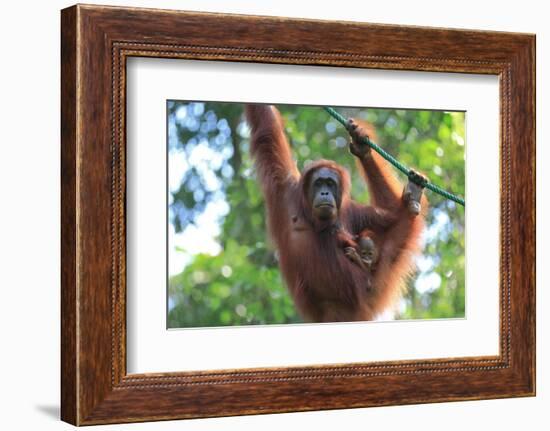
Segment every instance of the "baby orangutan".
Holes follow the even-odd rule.
[[[340,228],[337,233],[338,241],[343,249],[347,258],[365,271],[372,273],[374,272],[379,252],[375,242],[375,233],[367,228],[355,236],[342,228]],[[366,289],[371,289],[370,282]]]

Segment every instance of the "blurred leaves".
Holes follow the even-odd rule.
[[[301,322],[281,278],[275,252],[267,237],[263,197],[258,186],[249,154],[248,127],[244,121],[242,103],[191,103],[169,101],[168,106],[169,192],[169,219],[174,235],[182,234],[191,226],[204,230],[203,217],[210,205],[217,210],[218,229],[213,238],[219,245],[218,253],[197,253],[193,251],[197,244],[186,244],[183,248],[169,243],[169,260],[177,253],[185,254],[188,262],[169,279],[169,327],[214,326]],[[431,181],[456,194],[464,196],[465,188],[464,151],[464,113],[439,111],[337,108],[344,115],[367,120],[376,127],[379,144],[405,164],[427,175]],[[409,281],[408,292],[394,318],[409,319],[463,317],[465,309],[465,273],[464,208],[428,191],[430,207],[423,254],[418,260],[419,272]],[[361,202],[368,202],[368,190],[347,148],[348,134],[343,128],[319,108],[287,105],[279,105],[299,170],[310,161],[325,158],[334,160],[347,168],[352,175],[352,197]]]
[[[218,325],[231,325],[298,322],[292,301],[288,296],[281,280],[280,273],[275,265],[257,265],[252,255],[259,250],[251,250],[249,246],[239,245],[235,239],[229,238],[225,244],[224,251],[216,256],[197,255],[193,263],[186,270],[170,279],[169,288],[170,295],[175,295],[178,299],[177,305],[169,312],[169,327],[207,326]]]

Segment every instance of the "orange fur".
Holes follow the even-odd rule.
[[[317,322],[371,320],[394,304],[402,296],[405,278],[412,273],[414,255],[419,252],[419,239],[423,229],[427,205],[423,197],[423,213],[415,217],[409,214],[401,199],[402,187],[385,161],[374,152],[358,162],[369,188],[372,205],[363,205],[351,200],[349,173],[333,161],[322,160],[311,163],[300,176],[292,157],[279,112],[269,105],[246,105],[246,117],[252,131],[251,152],[265,199],[270,233],[279,252],[281,272],[297,307],[304,319]],[[321,167],[327,167],[339,174],[342,183],[338,220],[331,226],[317,225],[311,214],[311,206],[305,196],[311,174]],[[374,271],[365,271],[344,256],[339,228],[356,236],[367,228],[376,236],[379,258]],[[371,127],[366,133],[374,140],[374,132]],[[360,124],[364,131],[371,126]]]

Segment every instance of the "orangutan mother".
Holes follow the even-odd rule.
[[[411,211],[411,203],[403,199],[403,189],[383,159],[367,145],[361,143],[360,137],[368,133],[372,139],[372,132],[350,120],[349,130],[351,134],[350,151],[356,157],[368,185],[371,198],[370,205],[360,204],[350,199],[350,178],[346,170],[333,161],[321,160],[310,163],[300,175],[292,156],[279,111],[270,105],[247,105],[245,109],[247,121],[251,128],[251,152],[265,200],[270,234],[279,253],[280,269],[297,308],[305,320],[315,322],[371,320],[392,305],[401,296],[405,279],[413,268],[413,258],[419,247],[419,238],[424,226],[425,203],[420,211]],[[365,270],[346,255],[340,240],[342,233],[348,232],[352,237],[367,229],[376,236],[377,260],[375,269]]]

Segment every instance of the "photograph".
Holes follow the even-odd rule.
[[[360,424],[379,422],[388,429],[387,411],[412,413],[409,418],[391,413],[394,428],[446,423],[467,425],[459,421],[416,420],[426,412],[447,418],[460,402],[460,418],[480,417],[474,410],[490,411],[499,424],[518,424],[497,399],[529,397],[521,401],[534,418],[541,405],[537,374],[536,253],[539,242],[536,233],[536,106],[537,32],[546,26],[516,8],[516,29],[501,20],[488,26],[480,21],[491,13],[443,14],[430,18],[416,7],[392,7],[385,17],[359,8],[340,8],[337,16],[266,13],[192,8],[185,10],[79,4],[64,8],[57,18],[53,74],[61,92],[48,106],[60,107],[58,122],[47,109],[42,115],[60,137],[60,152],[43,145],[56,139],[39,139],[36,153],[23,144],[6,145],[34,156],[6,158],[31,163],[20,172],[40,172],[48,156],[55,171],[55,216],[60,228],[44,230],[59,237],[57,259],[50,262],[60,289],[55,295],[39,286],[55,304],[34,300],[42,308],[56,311],[55,337],[42,335],[43,324],[31,327],[40,343],[30,350],[42,352],[47,341],[60,375],[50,372],[50,360],[38,371],[51,382],[22,392],[58,397],[34,407],[46,411],[57,405],[61,420],[74,426],[157,421],[181,428],[174,420],[261,415],[273,423],[274,413],[333,411],[358,412]],[[30,244],[52,244],[56,238],[35,242],[17,239],[28,264]],[[14,211],[22,221],[38,212]],[[19,133],[28,129],[29,116],[22,117]],[[350,421],[338,415],[330,428]],[[439,412],[412,404],[437,404]],[[30,100],[18,93],[14,107]],[[28,227],[9,231],[36,234]],[[320,422],[327,425],[334,413],[326,414]],[[16,187],[19,198],[30,199]]]
[[[166,108],[167,164],[167,320],[169,329],[230,326],[466,318],[465,251],[465,177],[466,115],[465,111],[271,104],[168,100]]]

